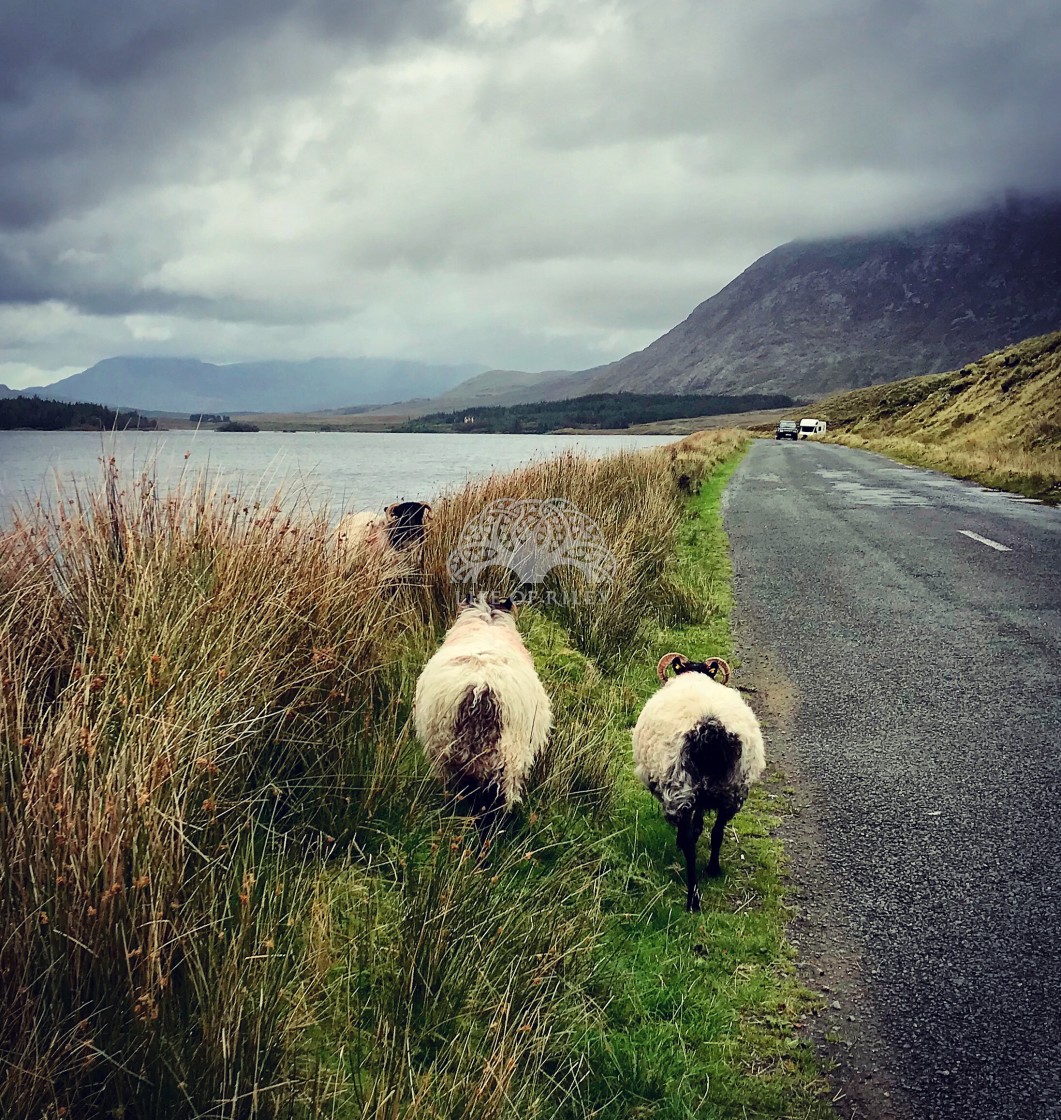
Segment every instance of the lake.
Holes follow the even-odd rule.
[[[343,510],[374,509],[398,499],[429,499],[470,479],[575,450],[597,457],[623,449],[650,447],[675,442],[675,436],[589,436],[348,433],[299,432],[221,433],[210,431],[177,430],[165,432],[88,433],[70,432],[0,431],[0,520],[6,521],[12,504],[55,492],[56,480],[93,483],[101,477],[100,458],[115,455],[123,479],[130,480],[153,466],[160,480],[175,479],[183,470],[197,475],[204,470],[271,495],[281,484],[288,493],[307,490],[315,505],[327,505],[336,515]]]

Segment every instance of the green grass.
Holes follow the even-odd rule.
[[[630,823],[607,838],[603,848],[607,866],[601,951],[602,1000],[608,1000],[601,1025],[589,1041],[588,1061],[593,1073],[584,1091],[586,1113],[606,1117],[684,1118],[693,1117],[824,1117],[834,1115],[821,1101],[822,1085],[812,1052],[795,1032],[813,999],[796,981],[785,934],[784,863],[780,843],[773,834],[784,799],[766,787],[757,789],[729,829],[723,849],[724,877],[702,881],[703,909],[697,916],[684,912],[684,886],[672,828],[665,823],[654,799],[639,786],[628,765],[624,768],[616,815]],[[680,535],[681,575],[706,592],[709,611],[658,633],[651,654],[629,669],[621,683],[602,681],[599,688],[612,690],[614,748],[629,755],[629,730],[641,702],[654,688],[656,656],[675,648],[697,657],[733,655],[728,623],[732,592],[727,543],[720,516],[720,495],[739,459],[739,454],[717,468],[689,504],[689,518]]]
[[[652,453],[592,461],[569,456],[472,484],[438,500],[418,567],[398,580],[369,556],[337,553],[326,517],[283,510],[283,500],[209,489],[203,479],[161,499],[150,477],[124,486],[112,460],[102,489],[23,511],[0,541],[0,1082],[10,1114],[176,1117],[494,1118],[821,1116],[811,1058],[792,1032],[807,1002],[793,979],[785,943],[781,851],[772,834],[781,796],[760,788],[734,823],[723,850],[724,879],[705,884],[703,913],[687,916],[673,833],[630,771],[630,732],[663,651],[728,655],[729,569],[717,505],[742,435],[712,432]],[[470,516],[498,496],[566,497],[602,526],[620,575],[592,606],[526,609],[519,622],[554,704],[555,730],[517,817],[486,852],[430,774],[410,721],[413,682],[453,615],[445,559]],[[696,496],[682,500],[682,475],[706,481]]]

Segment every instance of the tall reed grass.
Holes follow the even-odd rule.
[[[568,456],[471,484],[438,499],[419,565],[401,579],[371,554],[339,555],[326,516],[303,499],[256,494],[193,478],[162,494],[150,474],[126,481],[114,460],[104,463],[101,483],[19,511],[0,541],[0,1096],[7,1115],[110,1115],[132,1117],[572,1115],[587,1069],[571,1039],[594,1014],[593,964],[599,912],[599,866],[587,837],[605,827],[620,763],[598,730],[608,714],[594,708],[586,672],[614,672],[640,647],[652,623],[710,608],[683,590],[675,575],[673,537],[681,515],[680,472],[695,478],[735,448],[739,438],[721,432],[706,445],[594,460]],[[539,648],[578,648],[578,671],[553,657],[557,731],[540,768],[528,815],[484,859],[428,775],[410,730],[414,677],[453,616],[457,595],[445,563],[465,523],[495,497],[565,497],[599,524],[619,573],[602,595],[578,599],[553,575],[556,595],[521,620]],[[511,576],[497,572],[494,591],[510,590]]]

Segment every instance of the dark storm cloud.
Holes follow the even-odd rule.
[[[150,314],[179,316],[191,320],[213,318],[233,323],[253,325],[311,325],[332,321],[348,313],[349,307],[321,300],[297,302],[242,298],[229,295],[222,299],[186,292],[174,292],[143,285],[139,280],[135,261],[93,262],[81,267],[31,250],[14,250],[0,242],[0,304],[35,304],[58,301],[72,310],[88,316],[115,317]]]
[[[1035,193],[1061,185],[1061,4],[1044,0],[457,0],[7,0],[0,24],[0,368],[13,352],[26,368],[0,377],[38,385],[52,371],[131,351],[197,354],[211,360],[369,353],[537,369],[596,365],[648,344],[764,253],[788,240],[915,223],[997,199],[1008,187]]]
[[[976,0],[791,3],[776,1],[729,6],[684,2],[655,6],[629,5],[629,32],[585,62],[518,65],[500,74],[483,92],[479,109],[486,117],[512,111],[541,142],[567,148],[669,136],[687,139],[690,159],[701,159],[704,173],[723,173],[734,163],[757,163],[779,184],[785,172],[808,167],[882,170],[931,169],[966,178],[973,193],[1000,186],[1037,188],[1057,184],[1061,129],[1061,6],[1053,0]]]
[[[11,0],[5,5],[0,42],[0,228],[36,226],[65,211],[89,205],[115,184],[125,185],[150,173],[152,156],[240,98],[280,90],[290,93],[319,76],[324,61],[411,38],[441,34],[456,19],[449,0],[176,0],[115,0],[100,4],[74,0]]]
[[[369,43],[381,43],[397,35],[428,33],[443,29],[449,22],[448,4],[425,0],[313,0],[304,4],[291,0],[197,0],[114,0],[100,5],[77,0],[51,0],[44,6],[37,0],[9,0],[4,12],[4,35],[0,42],[0,99],[11,100],[30,94],[41,79],[60,74],[77,79],[86,89],[119,87],[146,76],[177,53],[248,35],[260,35],[284,20],[301,23],[320,34]]]

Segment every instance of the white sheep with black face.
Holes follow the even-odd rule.
[[[662,686],[646,703],[633,730],[633,752],[637,777],[661,803],[665,818],[676,828],[678,846],[685,856],[687,881],[687,910],[701,909],[696,867],[696,845],[703,829],[705,813],[714,809],[716,816],[711,835],[711,852],[707,872],[711,876],[721,875],[719,853],[726,825],[740,809],[752,784],[759,779],[765,767],[765,752],[760,725],[754,713],[738,692],[725,686],[730,676],[729,666],[719,657],[698,663],[672,652],[661,659],[656,669]],[[668,680],[667,669],[672,668],[676,675]]]
[[[414,501],[393,502],[383,513],[368,511],[344,514],[332,535],[339,558],[347,560],[356,556],[366,558],[380,566],[382,574],[386,580],[396,579],[413,571],[415,550],[423,540],[431,510],[429,503]]]
[[[344,514],[334,532],[335,545],[345,550],[369,547],[384,549],[388,548],[398,552],[406,551],[421,543],[432,508],[429,503],[417,501],[403,501],[390,504],[382,514],[372,511]]]
[[[435,772],[451,792],[467,802],[485,824],[520,802],[528,774],[547,741],[552,724],[551,703],[537,675],[532,658],[516,628],[512,600],[468,599],[463,603],[442,644],[423,669],[416,685],[414,712],[415,729]]]

